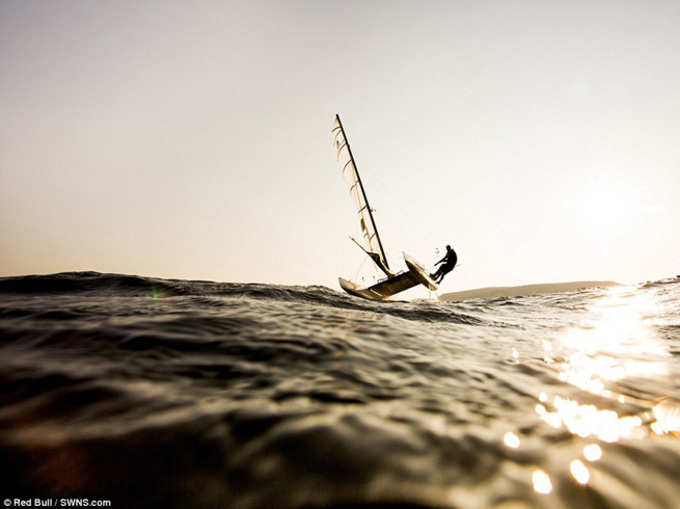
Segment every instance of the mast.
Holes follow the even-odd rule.
[[[336,120],[341,131],[344,143],[347,148],[350,160],[356,175],[358,184],[362,194],[363,198],[372,226],[380,251],[380,255],[385,266],[386,267],[379,267],[384,270],[388,276],[390,275],[388,262],[384,250],[371,209],[356,163],[354,159],[348,139],[338,113],[336,115]],[[359,211],[361,214],[361,209]]]

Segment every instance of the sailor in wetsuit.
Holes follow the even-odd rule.
[[[446,255],[434,265],[443,264],[434,274],[430,274],[430,276],[435,282],[439,284],[443,279],[446,274],[453,270],[457,262],[457,255],[450,245],[446,246],[447,251]]]

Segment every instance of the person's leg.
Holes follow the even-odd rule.
[[[454,267],[449,267],[443,266],[439,269],[441,270],[441,274],[438,283],[441,283],[443,280],[446,274],[448,274],[453,268]]]

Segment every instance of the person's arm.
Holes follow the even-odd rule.
[[[435,265],[437,265],[443,263],[446,259],[448,255],[448,254],[446,255],[440,260],[435,263]]]

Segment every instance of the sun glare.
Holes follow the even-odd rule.
[[[669,354],[667,347],[645,317],[658,314],[653,296],[648,293],[633,295],[627,289],[614,289],[604,298],[591,307],[592,319],[566,331],[547,347],[544,343],[545,355],[557,369],[561,380],[591,393],[624,403],[626,397],[610,390],[611,383],[628,378],[641,377],[653,378],[667,375]],[[554,428],[564,427],[573,434],[585,438],[590,436],[609,443],[626,438],[643,438],[649,436],[649,430],[659,435],[680,430],[680,408],[675,401],[667,399],[657,404],[652,411],[654,419],[647,412],[636,415],[621,415],[614,410],[598,408],[595,404],[584,404],[574,399],[540,392],[536,412],[541,419]],[[587,472],[579,462],[572,465],[572,474],[579,483],[587,483]],[[596,461],[603,453],[597,444],[591,444],[583,451],[587,460]]]

